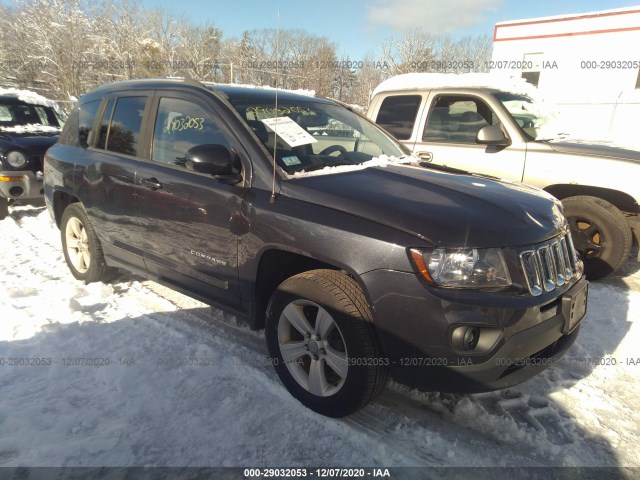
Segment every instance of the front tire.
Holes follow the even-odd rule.
[[[342,417],[362,408],[384,388],[388,377],[388,360],[380,357],[371,319],[371,314],[362,290],[354,280],[341,272],[330,270],[314,270],[296,275],[281,283],[273,295],[267,310],[265,331],[269,353],[279,378],[292,395],[307,407],[321,414],[332,417]]]
[[[66,262],[71,272],[76,279],[85,281],[85,283],[100,282],[109,282],[115,275],[118,269],[107,266],[104,257],[101,245],[90,223],[84,208],[78,203],[72,203],[64,210],[60,226],[62,245]]]
[[[574,244],[585,264],[585,271],[588,279],[595,280],[606,276],[614,272],[622,266],[629,256],[632,245],[632,233],[624,214],[612,204],[602,199],[589,196],[574,196],[562,200],[565,216],[568,220]]]

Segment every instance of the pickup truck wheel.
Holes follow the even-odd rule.
[[[272,362],[280,379],[292,395],[307,407],[321,414],[333,417],[345,416],[364,406],[385,387],[388,376],[388,362],[380,356],[371,322],[371,314],[363,293],[356,281],[341,272],[330,270],[315,270],[296,275],[281,283],[273,295],[267,310],[265,333]]]
[[[8,199],[3,197],[0,197],[0,220],[1,220],[5,219],[8,215]]]
[[[564,207],[564,213],[568,220],[574,244],[585,264],[585,270],[587,277],[591,280],[599,279],[614,272],[623,265],[629,256],[632,245],[632,233],[623,213],[612,204],[602,199],[588,196],[574,196],[562,200]]]
[[[75,278],[89,283],[101,281],[108,282],[116,275],[118,269],[106,266],[100,243],[90,224],[89,220],[82,206],[77,203],[72,203],[65,210],[62,216],[60,228],[63,251],[67,265]]]

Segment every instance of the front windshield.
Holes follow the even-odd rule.
[[[496,96],[520,128],[527,140],[535,140],[542,141],[563,138],[568,136],[577,134],[575,122],[573,123],[565,118],[562,122],[558,111],[553,106],[541,101],[535,101],[530,97],[523,95],[502,92],[495,95]]]
[[[528,140],[535,140],[539,132],[546,120],[544,115],[530,97],[508,93],[499,93],[496,96],[517,124],[525,134]]]
[[[21,102],[4,101],[0,100],[0,129],[9,130],[31,129],[35,130],[44,128],[58,131],[64,124],[64,117],[49,106],[37,105]]]
[[[232,100],[233,105],[266,148],[272,155],[275,146],[276,163],[289,175],[304,171],[307,172],[340,165],[358,165],[377,157],[384,156],[400,158],[408,154],[406,150],[376,126],[342,106],[321,102],[311,98],[307,100],[279,100],[277,111],[274,104],[263,100],[246,103]]]

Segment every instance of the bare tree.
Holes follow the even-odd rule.
[[[416,29],[411,32],[404,35],[393,37],[382,44],[381,49],[382,53],[381,58],[388,64],[390,69],[390,73],[394,75],[418,71],[427,71],[431,62],[437,58],[437,38],[430,34],[426,33],[419,29]]]
[[[314,90],[318,96],[331,96],[352,104],[366,105],[373,89],[387,76],[418,71],[444,71],[451,72],[486,71],[491,56],[492,42],[489,36],[453,38],[434,35],[420,29],[388,39],[380,47],[380,55],[353,62],[348,56],[338,59],[335,45],[325,37],[314,35],[302,30],[282,30],[266,29],[245,31],[239,39],[225,38],[223,30],[210,23],[195,24],[184,17],[158,9],[148,9],[136,0],[16,0],[11,5],[0,4],[0,57],[3,67],[0,80],[5,84],[32,89],[56,99],[67,100],[103,83],[121,79],[176,76],[225,82],[278,86],[285,88]]]
[[[319,37],[300,30],[288,30],[278,31],[271,29],[245,31],[236,49],[238,62],[238,80],[243,83],[251,83],[284,87],[292,89],[304,89],[315,90],[318,95],[326,96],[331,95],[336,80],[335,73],[338,67],[334,44],[324,37]]]
[[[368,105],[372,93],[376,86],[380,84],[383,80],[392,75],[392,70],[387,62],[382,60],[376,60],[372,54],[367,54],[363,60],[362,68],[357,71],[355,84],[352,90],[352,95],[349,99],[344,101],[365,107]]]
[[[99,73],[98,78],[101,82],[135,78],[139,75],[139,67],[138,63],[140,59],[142,29],[140,23],[142,16],[142,10],[136,3],[125,0],[105,0],[98,8],[96,16],[99,21],[92,39],[91,52]]]
[[[177,65],[179,60],[179,48],[181,37],[180,24],[186,22],[186,18],[179,18],[160,9],[153,9],[147,11],[142,23],[143,37],[143,46],[141,54],[141,60],[147,75],[155,77],[177,76],[177,72],[173,67]]]
[[[479,35],[477,36],[467,36],[454,40],[449,37],[441,37],[437,49],[438,54],[437,57],[439,61],[440,71],[451,73],[482,72],[487,71],[492,52],[492,40],[490,36],[486,35]]]
[[[19,2],[15,7],[9,8],[0,20],[0,28],[3,32],[2,49],[15,67],[12,72],[20,85],[60,98],[77,95],[84,90],[82,63],[86,47],[90,44],[90,36],[95,24],[84,12],[82,0],[35,0],[30,2]]]
[[[202,26],[196,26],[184,23],[180,29],[180,43],[178,48],[179,62],[178,67],[182,67],[185,76],[202,80],[220,80],[220,76],[216,71],[217,60],[221,51],[221,47],[222,31],[216,28],[211,24],[206,24]]]
[[[386,40],[381,46],[381,57],[390,67],[390,73],[394,75],[413,72],[429,72],[458,73],[486,71],[492,52],[492,40],[488,35],[470,36],[454,39],[448,36],[435,36],[425,32],[419,28],[409,33]]]

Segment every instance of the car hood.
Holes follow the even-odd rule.
[[[565,223],[558,201],[543,191],[520,184],[495,181],[480,177],[439,172],[415,166],[395,165],[324,175],[303,177],[283,182],[282,193],[287,196],[364,218],[408,232],[434,245],[450,247],[504,247],[530,244],[547,240],[561,231]]]
[[[38,153],[46,151],[50,147],[58,141],[59,133],[49,132],[26,132],[22,133],[10,132],[0,130],[0,145],[4,145],[4,149],[13,148],[19,148],[28,152],[29,153]]]
[[[549,141],[548,144],[552,149],[560,153],[594,156],[610,158],[640,162],[640,151],[607,145],[584,142]]]

